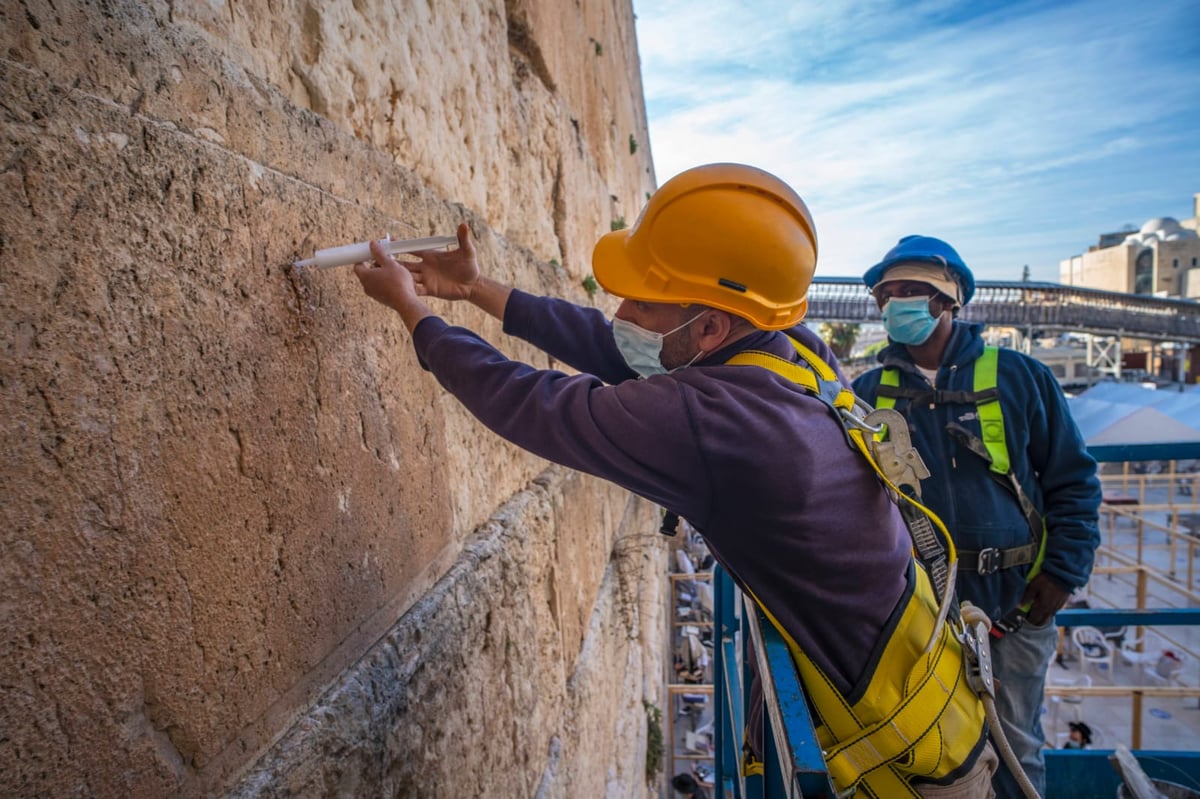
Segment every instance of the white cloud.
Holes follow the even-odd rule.
[[[1173,76],[1146,54],[1165,52],[1163,37],[1194,23],[1182,3],[1167,4],[1146,17],[1116,1],[1006,7],[1001,13],[950,2],[911,4],[874,2],[823,4],[816,9],[775,2],[711,2],[636,4],[655,167],[660,181],[694,164],[723,160],[750,162],[783,176],[811,205],[821,238],[823,274],[858,274],[902,235],[915,231],[944,237],[961,250],[980,276],[1016,280],[1028,262],[1036,279],[1057,280],[1057,260],[1084,250],[1098,234],[1127,221],[1105,217],[1131,213],[1130,196],[1157,204],[1139,212],[1145,217],[1188,212],[1200,158],[1193,143],[1197,123],[1196,54],[1181,56]],[[1191,164],[1191,186],[1177,173]]]

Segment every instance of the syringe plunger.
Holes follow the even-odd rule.
[[[297,267],[314,266],[324,268],[329,268],[353,264],[373,259],[368,241],[317,250],[312,258],[294,262]],[[393,256],[420,250],[433,249],[449,246],[457,243],[456,236],[435,236],[425,238],[402,240],[385,239],[383,243],[386,250]]]

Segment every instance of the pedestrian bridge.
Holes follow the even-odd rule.
[[[1043,282],[978,281],[973,300],[960,311],[960,319],[1019,329],[1025,334],[1069,331],[1107,337],[1127,337],[1195,346],[1200,343],[1200,302],[1096,290]],[[880,321],[879,311],[860,278],[847,277],[815,278],[809,292],[808,320],[818,322],[870,323]]]

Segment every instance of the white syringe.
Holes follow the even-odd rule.
[[[322,268],[329,268],[353,264],[374,259],[370,251],[370,241],[317,250],[312,258],[293,262],[296,267],[316,266]],[[383,240],[385,249],[393,256],[400,254],[429,249],[434,249],[456,244],[458,239],[454,236],[435,236],[425,238],[402,240],[391,240],[389,236]]]

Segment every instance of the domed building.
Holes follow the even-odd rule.
[[[1128,293],[1200,299],[1200,236],[1197,231],[1200,214],[1200,193],[1194,196],[1194,217],[1180,221],[1170,217],[1158,217],[1148,220],[1136,231],[1124,231],[1102,235],[1098,243],[1085,253],[1060,262],[1060,282],[1067,285]]]

